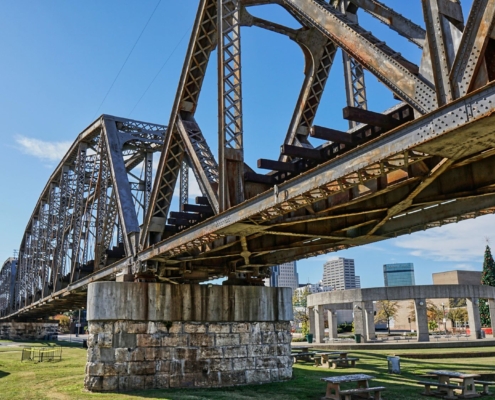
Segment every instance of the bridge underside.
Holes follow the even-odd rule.
[[[201,0],[168,127],[103,115],[80,135],[48,182],[34,210],[21,243],[19,261],[14,275],[6,268],[0,269],[0,293],[10,293],[0,298],[0,318],[36,318],[84,306],[89,283],[115,279],[174,284],[195,284],[226,276],[229,285],[261,285],[274,265],[374,242],[495,212],[495,139],[494,135],[495,75],[495,4],[490,0],[474,5],[465,24],[460,5],[449,0],[422,1],[426,30],[375,0]],[[240,27],[259,27],[288,37],[302,48],[306,63],[304,83],[277,160],[258,159],[258,167],[270,170],[265,174],[258,174],[245,163],[243,145]],[[347,106],[342,111],[350,126],[346,132],[315,125],[314,120],[337,50],[344,58]],[[215,158],[194,116],[210,56],[215,48],[218,59],[219,149]],[[423,50],[421,65],[415,65],[358,24],[357,10],[364,10]],[[384,113],[369,112],[364,77],[365,70],[377,77],[399,102]],[[302,26],[296,30],[250,15],[249,6],[279,4]],[[192,170],[203,195],[196,199],[197,204],[188,204],[188,172]],[[179,211],[170,210],[176,186],[180,188]],[[161,153],[152,186],[153,153]]]

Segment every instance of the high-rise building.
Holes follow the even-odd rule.
[[[335,290],[342,290],[360,288],[360,277],[355,275],[355,267],[353,259],[339,258],[327,261],[324,265],[323,278],[323,285],[332,287]]]
[[[275,266],[271,268],[271,274],[270,278],[265,279],[265,286],[276,287],[290,287],[294,290],[299,287],[297,268],[296,261]]]
[[[414,267],[413,263],[397,263],[395,264],[387,264],[383,265],[384,281],[385,287],[396,286],[410,286],[415,285],[414,271]]]

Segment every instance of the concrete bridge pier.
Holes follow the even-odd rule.
[[[334,339],[338,338],[338,327],[337,314],[336,310],[332,309],[328,310],[328,327],[329,337],[330,339]]]
[[[290,322],[293,318],[291,303],[291,289],[247,286],[189,285],[175,285],[156,283],[112,282],[97,282],[89,285],[87,314],[89,330],[85,386],[89,391],[122,391],[143,389],[166,388],[219,387],[288,380],[292,377],[292,370]]]
[[[325,312],[324,308],[322,305],[315,307],[309,312],[313,311],[314,312],[315,330],[314,336],[315,340],[315,343],[324,343],[324,336],[325,338],[324,329],[324,318]]]

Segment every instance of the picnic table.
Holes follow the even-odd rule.
[[[373,399],[377,400],[381,400],[380,392],[386,389],[382,386],[376,387],[370,387],[368,382],[376,377],[364,374],[352,374],[350,375],[333,376],[331,377],[321,378],[321,380],[327,383],[326,394],[322,399],[323,400],[331,399],[334,400],[341,400],[342,395],[347,400],[351,400],[353,395],[365,395],[367,399],[370,393],[374,393]],[[356,388],[353,388],[344,390],[339,386],[343,383],[348,383],[351,382],[357,382]]]
[[[313,352],[292,352],[290,356],[294,358],[294,363],[301,359],[304,361],[311,361],[311,357],[312,357],[316,354]]]
[[[355,362],[359,360],[359,358],[353,357],[348,357],[348,351],[333,351],[329,352],[316,353],[314,356],[315,366],[327,366],[333,369],[337,368],[337,366],[355,366]]]
[[[437,370],[428,372],[428,374],[436,376],[438,380],[436,381],[417,381],[425,386],[425,392],[422,394],[434,396],[442,395],[444,399],[466,399],[480,397],[480,395],[476,392],[475,379],[481,376],[477,374],[467,374],[454,371]],[[455,394],[453,390],[461,390],[461,394]],[[437,387],[436,391],[431,391],[431,386]],[[457,384],[453,384],[450,380],[455,380]]]

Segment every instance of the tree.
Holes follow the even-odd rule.
[[[375,318],[375,322],[382,321],[386,321],[387,323],[388,332],[390,335],[390,320],[394,318],[398,312],[399,306],[397,301],[382,300],[377,302],[377,313]]]
[[[437,327],[438,327],[438,323],[443,320],[444,316],[443,309],[439,307],[435,304],[428,300],[427,305],[427,315],[428,321],[433,321],[435,322]]]
[[[59,323],[59,328],[62,333],[67,333],[69,332],[70,324],[70,317],[67,316],[62,314],[59,314],[55,316],[54,315],[53,319],[58,321]]]
[[[295,290],[292,300],[293,306],[294,321],[296,325],[300,323],[302,331],[303,337],[309,333],[309,317],[307,309],[307,297],[310,293],[310,292],[307,286],[302,290]]]
[[[491,252],[489,245],[487,244],[485,251],[484,257],[483,270],[482,274],[481,283],[483,285],[495,286],[495,264]],[[487,327],[491,326],[491,322],[488,303],[486,299],[480,299],[479,307],[480,311],[481,323],[483,327]]]
[[[454,330],[455,332],[456,322],[460,322],[464,323],[468,320],[468,316],[467,311],[465,308],[451,308],[447,315],[447,317],[451,322]]]

